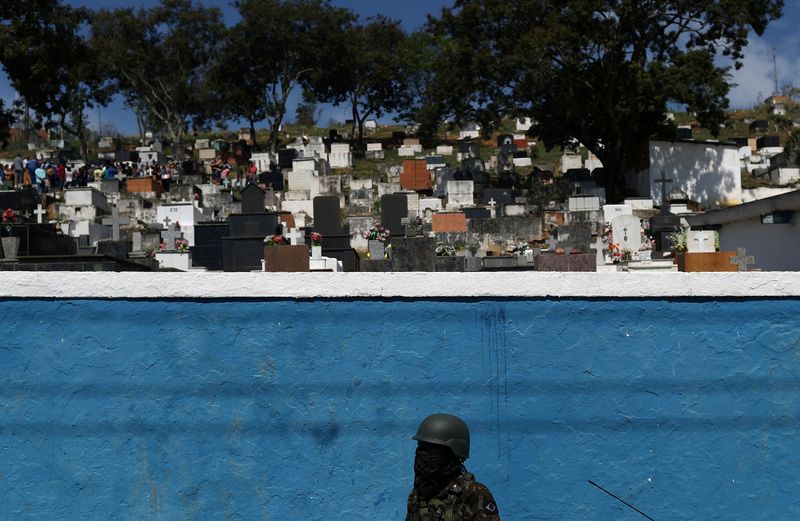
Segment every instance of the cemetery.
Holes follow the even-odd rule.
[[[609,205],[600,160],[577,144],[564,151],[554,173],[515,160],[521,157],[531,160],[530,143],[514,133],[500,134],[488,141],[471,136],[425,148],[419,139],[405,136],[400,140],[367,142],[365,155],[355,154],[354,143],[341,138],[299,137],[276,152],[253,152],[243,141],[196,139],[191,159],[159,165],[141,159],[101,168],[97,180],[45,191],[23,184],[0,191],[5,230],[0,270],[92,269],[214,272],[492,271],[635,272],[762,270],[795,270],[798,265],[781,234],[793,236],[794,190],[743,190],[738,173],[743,149],[728,143],[694,141],[651,141],[649,167],[630,179],[631,196]],[[760,224],[749,234],[721,216],[747,214],[779,235],[759,233]],[[389,231],[380,252],[372,247],[365,234],[376,225]],[[746,249],[751,264],[729,264],[740,247]],[[774,140],[754,140],[761,154]],[[704,240],[687,240],[702,232]],[[771,158],[783,153],[773,146]],[[168,180],[155,172],[170,171]]]

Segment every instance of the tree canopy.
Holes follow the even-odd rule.
[[[735,68],[739,66],[750,30],[761,35],[769,22],[781,15],[782,1],[720,0],[687,1],[595,0],[515,0],[501,3],[492,0],[459,0],[429,27],[439,37],[436,58],[436,78],[427,90],[428,110],[461,123],[473,119],[489,130],[504,116],[532,116],[537,123],[533,130],[548,147],[563,145],[577,139],[602,160],[606,170],[606,186],[609,198],[617,196],[622,176],[637,169],[642,146],[650,137],[670,132],[666,114],[670,104],[679,104],[696,113],[700,123],[716,132],[724,120],[731,80],[728,66],[720,65],[719,57],[728,57]]]
[[[189,128],[202,126],[207,120],[210,106],[206,81],[208,69],[224,31],[221,11],[216,8],[208,8],[194,4],[189,0],[163,0],[151,9],[129,9],[102,10],[93,15],[92,34],[96,48],[102,50],[102,58],[105,69],[110,72],[120,90],[131,103],[145,104],[150,117],[157,122],[172,141],[178,157],[182,157],[182,148],[185,135]]]

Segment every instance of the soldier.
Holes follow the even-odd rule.
[[[467,424],[458,417],[446,414],[434,414],[424,419],[413,439],[418,441],[414,466],[415,475],[413,488],[408,499],[406,521],[500,521],[498,509],[493,497],[487,487],[475,480],[473,475],[467,472],[463,463],[469,456],[470,438]]]

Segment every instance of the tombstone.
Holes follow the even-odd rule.
[[[229,224],[226,222],[201,222],[195,224],[194,232],[195,240],[195,244],[190,249],[192,253],[192,262],[193,266],[203,267],[208,270],[219,271],[223,270],[223,237],[229,236]]]
[[[557,228],[558,238],[557,247],[565,249],[565,253],[571,254],[574,250],[580,253],[586,253],[590,251],[591,235],[591,230],[589,227],[577,225],[562,225]]]
[[[650,222],[650,231],[654,240],[654,250],[657,252],[669,252],[672,246],[669,236],[676,230],[674,229],[682,224],[679,216],[667,214],[662,214],[651,217]]]
[[[458,150],[459,160],[474,158],[480,158],[480,146],[478,143],[468,142],[461,142],[458,146]]]
[[[248,214],[251,213],[261,213],[265,211],[265,192],[260,188],[254,184],[250,184],[241,191],[242,213]]]
[[[463,208],[462,211],[465,215],[467,219],[487,219],[492,217],[490,208],[484,208],[476,207],[474,208]]]
[[[603,208],[604,218],[605,222],[611,223],[615,217],[626,215],[632,215],[632,210],[631,206],[627,205],[604,205]]]
[[[391,239],[392,251],[392,270],[396,272],[431,272],[435,271],[435,257],[436,239],[426,237],[408,238],[400,237],[394,238]]]
[[[712,230],[687,230],[687,251],[690,253],[712,253],[716,251],[715,243],[716,233]]]
[[[408,204],[406,195],[402,193],[394,193],[381,196],[381,225],[390,230],[392,236],[399,236],[403,235],[402,220],[408,217]]]
[[[119,210],[117,206],[112,207],[112,216],[109,218],[104,218],[102,222],[104,225],[108,225],[112,226],[112,237],[113,241],[120,241],[120,225],[129,224],[129,220],[127,219],[120,218]]]
[[[516,148],[516,146],[514,143],[514,138],[513,134],[499,134],[497,138],[497,147],[500,148],[512,145]]]
[[[447,181],[447,209],[459,209],[465,206],[472,206],[474,203],[474,188],[473,181]]]
[[[294,149],[284,149],[278,151],[278,164],[281,169],[289,169],[293,167],[293,161],[297,156],[297,151]]]
[[[314,231],[322,234],[324,242],[326,237],[342,235],[344,233],[342,228],[341,217],[340,200],[338,196],[332,195],[326,195],[324,196],[318,196],[313,199],[314,217]]]
[[[250,214],[234,214],[230,216],[228,236],[223,237],[223,269],[227,272],[261,271],[265,237],[280,233],[280,224],[276,213],[252,213]]]
[[[447,167],[437,171],[435,175],[436,179],[436,185],[433,191],[433,197],[445,197],[447,193],[447,182],[456,180],[456,176],[457,170],[452,167]]]
[[[620,250],[629,250],[632,252],[638,252],[641,247],[641,222],[639,218],[632,215],[621,215],[616,217],[611,221],[612,231],[612,239],[614,243],[619,245]]]

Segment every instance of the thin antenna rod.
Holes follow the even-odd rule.
[[[774,90],[773,95],[777,96],[780,94],[779,89],[778,70],[777,61],[776,50],[773,46],[772,50],[773,52],[773,58],[774,80]]]
[[[615,495],[606,489],[591,480],[587,480],[590,484],[616,499],[635,511],[644,517],[651,521],[656,521],[654,519],[643,512],[626,501],[619,497]]]

